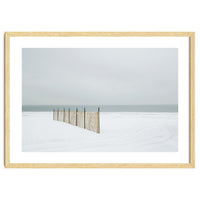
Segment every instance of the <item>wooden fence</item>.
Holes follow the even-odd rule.
[[[77,126],[81,128],[87,129],[94,132],[99,133],[100,133],[100,110],[99,107],[97,112],[86,112],[86,109],[83,110],[85,111],[78,111],[78,109],[75,110],[77,111],[70,111],[70,109],[69,109],[66,111],[65,109],[61,110],[53,110],[53,120],[59,121],[71,124],[72,125]]]

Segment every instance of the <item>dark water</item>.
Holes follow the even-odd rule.
[[[63,110],[63,109],[67,110],[70,109],[71,111],[75,111],[76,107],[79,111],[83,111],[83,110],[85,106],[86,111],[91,111],[89,112],[95,111],[93,112],[97,111],[98,107],[99,107],[101,112],[178,112],[178,105],[47,105],[25,105],[27,106],[22,106],[22,111],[24,112],[28,111],[35,112],[43,112],[52,111],[55,109]]]

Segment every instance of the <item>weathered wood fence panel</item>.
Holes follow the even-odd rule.
[[[77,126],[81,128],[84,128],[84,112],[82,111],[83,112],[79,111],[81,112],[77,112]]]
[[[57,111],[55,109],[53,112],[53,120],[57,120],[58,116],[57,118]]]
[[[86,126],[85,128],[92,131],[96,132],[100,131],[98,129],[98,112],[86,112]]]
[[[70,111],[70,122],[69,123],[76,126],[76,112]]]
[[[94,132],[100,133],[100,114],[99,109],[98,107],[98,112],[86,112],[85,108],[84,111],[78,111],[78,109],[75,110],[77,111],[73,111],[67,110],[69,111],[61,110],[53,110],[53,120],[60,121],[71,124],[72,125],[77,126],[81,128],[87,129]]]
[[[59,111],[58,120],[59,121],[64,121],[64,111]]]
[[[64,111],[64,122],[69,123],[69,112],[68,111]]]

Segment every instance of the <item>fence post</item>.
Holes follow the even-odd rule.
[[[65,107],[63,110],[63,122],[65,122]]]
[[[98,106],[97,119],[97,133],[100,133],[100,108]]]
[[[86,110],[84,106],[84,130],[86,127],[86,121],[85,116],[86,118]]]
[[[77,118],[77,116],[78,108],[76,108],[75,116],[76,114],[75,118],[76,116],[76,127],[78,125]]]
[[[70,123],[70,108],[68,108],[68,123]]]
[[[57,109],[57,121],[59,121],[59,109]]]

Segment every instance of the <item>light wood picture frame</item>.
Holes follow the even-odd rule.
[[[194,168],[195,166],[195,33],[193,32],[6,32],[5,35],[5,167],[8,168]],[[16,37],[75,37],[138,37],[188,37],[189,39],[189,98],[189,163],[29,163],[31,162],[24,163],[15,163],[11,162],[10,157],[11,142],[10,141],[10,98],[14,98],[10,94],[10,54],[11,50],[10,43],[11,39]]]

